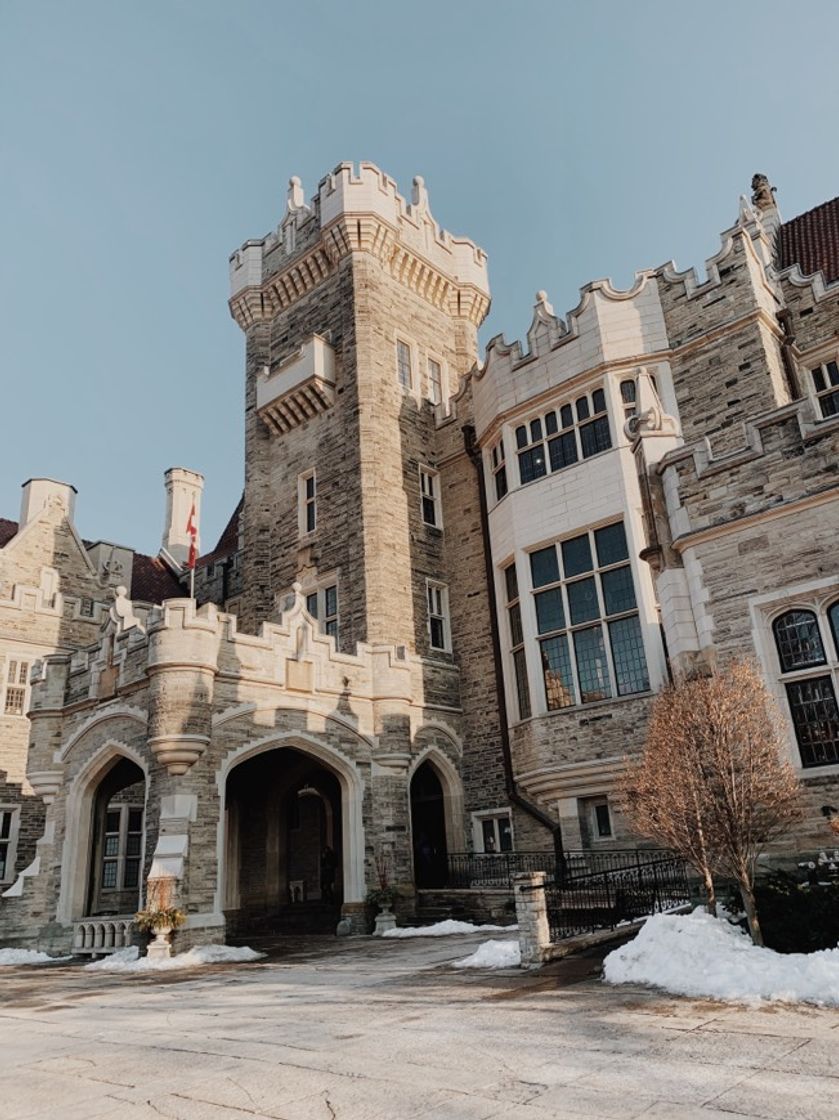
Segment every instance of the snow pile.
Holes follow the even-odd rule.
[[[518,929],[518,925],[476,925],[470,922],[449,919],[426,926],[420,927],[395,927],[386,931],[380,936],[389,938],[435,937],[462,934],[480,933],[486,931],[509,931],[513,932]]]
[[[66,956],[60,957],[52,957],[46,953],[27,949],[0,948],[0,966],[29,965],[51,963],[70,960],[71,958]]]
[[[762,1000],[839,1006],[839,949],[822,950],[808,954],[780,954],[768,949],[754,946],[747,934],[737,927],[698,908],[690,915],[656,915],[649,918],[633,940],[613,951],[604,961],[604,978],[609,984],[636,983],[653,985],[675,994],[751,1003]]]
[[[480,945],[473,954],[454,963],[454,968],[498,969],[516,967],[521,964],[521,956],[518,941],[514,940],[503,941],[499,940],[489,940]]]
[[[245,962],[263,958],[265,954],[246,947],[237,947],[222,945],[208,945],[193,948],[183,953],[168,958],[154,959],[147,957],[140,957],[138,948],[134,946],[119,950],[108,956],[84,966],[88,970],[114,972],[138,972],[161,971],[198,967],[209,964]]]

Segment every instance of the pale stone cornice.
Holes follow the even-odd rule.
[[[487,315],[490,302],[489,295],[470,282],[461,282],[443,272],[400,238],[399,231],[374,213],[355,213],[341,215],[322,230],[318,241],[263,280],[261,284],[240,289],[229,301],[231,314],[241,329],[246,330],[258,322],[268,321],[311,291],[336,270],[340,261],[353,253],[367,253],[382,263],[397,281],[434,306],[455,318],[464,318],[477,327]]]

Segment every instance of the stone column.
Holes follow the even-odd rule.
[[[532,968],[540,966],[544,961],[544,951],[550,944],[550,936],[544,887],[546,876],[544,871],[517,873],[513,878],[514,893],[519,934],[522,967]]]

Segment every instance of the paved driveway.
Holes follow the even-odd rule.
[[[385,942],[325,940],[314,946],[290,942],[283,955],[260,963],[144,978],[84,972],[77,966],[2,970],[0,977],[0,1116],[5,1120],[161,1120],[490,1120],[663,1117],[673,1120],[720,1120],[740,1116],[788,1120],[837,1120],[839,1110],[839,1012],[815,1009],[736,1008],[707,1001],[669,998],[641,988],[607,988],[590,972],[599,967],[596,958],[569,961],[538,974],[464,974],[451,971],[449,961],[474,949],[480,937]]]

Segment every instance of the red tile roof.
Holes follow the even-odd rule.
[[[244,498],[242,497],[230,518],[213,550],[198,559],[197,566],[201,567],[228,557],[238,550],[240,521]]]
[[[156,604],[167,598],[183,597],[186,593],[184,588],[163,562],[158,558],[135,552],[133,558],[131,587],[129,594],[132,600]],[[4,547],[17,533],[19,523],[0,517],[0,548]],[[84,547],[90,547],[93,542],[83,541]]]
[[[797,263],[804,275],[811,275],[819,271],[823,272],[825,281],[829,283],[839,279],[839,196],[781,225],[778,236],[778,264],[783,269]]]

